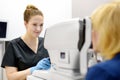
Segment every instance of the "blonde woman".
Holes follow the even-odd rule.
[[[86,76],[86,80],[120,80],[120,3],[119,1],[117,2],[112,2],[104,5],[100,7],[91,15],[92,25],[92,37],[93,47],[96,52],[100,52],[102,56],[107,60],[105,61],[100,63],[94,66],[89,69],[87,74]]]
[[[38,70],[45,69],[45,70],[50,68],[50,61],[48,57],[49,57],[47,50],[44,48],[43,43],[43,38],[39,37],[39,35],[41,32],[43,28],[44,17],[42,12],[37,8],[33,5],[29,5],[26,8],[25,12],[24,10],[24,24],[26,29],[26,33],[20,37],[12,40],[8,45],[7,50],[6,48],[5,54],[3,58],[2,65],[0,65],[4,68],[5,68],[8,80],[25,80],[27,75],[31,74],[34,70]]]

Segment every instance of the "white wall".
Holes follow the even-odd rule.
[[[99,6],[105,3],[112,1],[113,0],[72,0],[72,16],[73,18],[77,17],[84,18],[86,16],[90,16],[93,11]]]
[[[39,8],[43,13],[45,17],[44,27],[44,31],[42,32],[41,36],[44,36],[44,32],[46,27],[49,27],[49,25],[53,24],[62,20],[71,18],[72,17],[71,4],[72,6],[71,1],[72,0],[0,0],[0,20],[3,20],[8,21],[7,38],[7,40],[11,40],[11,39],[21,36],[24,32],[25,34],[25,30],[23,20],[23,13],[27,5],[28,4],[32,4]]]

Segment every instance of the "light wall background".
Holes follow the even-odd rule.
[[[72,18],[81,17],[79,18],[84,18],[86,16],[90,16],[93,11],[98,7],[101,5],[102,5],[111,1],[114,1],[112,0],[72,0]]]
[[[44,24],[44,29],[40,36],[44,36],[45,29],[50,26],[50,25],[66,19],[70,19],[72,16],[72,12],[71,7],[72,3],[71,2],[73,1],[69,0],[0,0],[0,20],[3,21],[7,21],[8,23],[7,36],[6,40],[10,40],[14,38],[18,37],[25,33],[25,29],[23,17],[23,13],[25,9],[28,4],[32,4],[34,5],[42,11],[45,17]]]

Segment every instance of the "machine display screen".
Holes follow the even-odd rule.
[[[6,38],[7,25],[7,22],[1,22],[0,20],[0,38]]]
[[[61,59],[65,59],[65,52],[61,52],[61,53],[60,56],[61,54]]]

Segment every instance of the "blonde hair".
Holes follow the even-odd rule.
[[[111,59],[112,58],[119,52],[120,52],[120,1],[114,1],[116,2],[112,2],[104,5],[98,8],[91,16],[92,23],[93,27],[93,30],[97,31],[99,35],[99,38],[98,45],[95,47],[100,50],[101,54],[107,59]]]
[[[37,8],[33,5],[27,5],[26,10],[24,12],[24,21],[28,22],[32,16],[39,15],[41,15],[43,18],[43,13]]]

